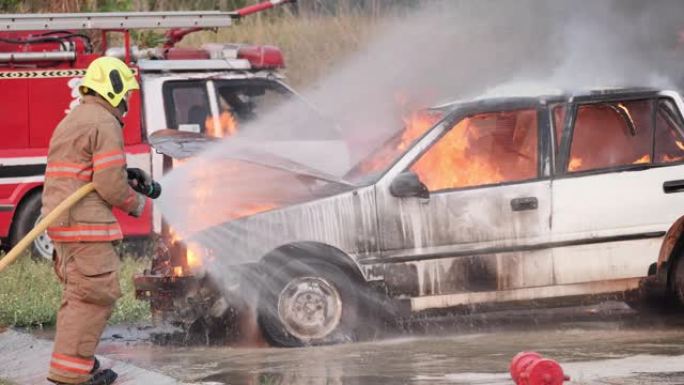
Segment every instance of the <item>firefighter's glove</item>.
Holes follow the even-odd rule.
[[[146,172],[138,168],[127,168],[127,176],[129,184],[134,190],[152,199],[158,198],[161,194],[161,185],[153,180]]]

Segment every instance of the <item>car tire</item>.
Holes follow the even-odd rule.
[[[266,282],[262,282],[258,306],[258,319],[261,330],[268,342],[275,346],[286,347],[294,347],[332,344],[355,341],[361,310],[358,294],[362,288],[360,281],[353,278],[336,266],[329,264],[294,261],[279,269],[267,269],[272,273],[267,275]]]
[[[672,295],[677,304],[680,308],[684,308],[684,256],[680,256],[676,261],[674,268],[672,272],[672,276],[671,285]]]
[[[13,247],[31,231],[41,218],[42,196],[38,191],[30,195],[19,207],[15,215],[10,236],[10,245]],[[44,232],[33,241],[30,252],[31,256],[34,260],[52,261],[52,254],[54,247],[46,232]]]

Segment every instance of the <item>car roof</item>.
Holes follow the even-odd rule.
[[[590,101],[613,100],[617,98],[622,98],[637,99],[656,95],[664,90],[646,87],[626,87],[622,88],[603,88],[566,92],[559,90],[555,92],[541,93],[537,95],[522,95],[498,96],[500,95],[478,97],[473,99],[465,100],[458,100],[440,104],[433,107],[432,109],[452,111],[457,109],[480,110],[485,110],[498,109],[505,110],[532,106],[540,104],[577,101]]]

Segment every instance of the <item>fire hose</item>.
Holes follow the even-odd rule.
[[[87,195],[95,190],[94,183],[91,182],[81,187],[63,201],[56,207],[13,247],[5,257],[0,260],[0,272],[2,271],[18,257],[24,250],[60,216]],[[144,171],[136,168],[127,168],[127,175],[129,183],[134,190],[150,198],[155,199],[159,197],[161,193],[161,186],[150,178]]]
[[[83,186],[76,191],[59,204],[56,208],[45,217],[25,236],[12,248],[4,258],[0,260],[0,272],[2,271],[18,257],[27,247],[31,245],[35,238],[45,231],[52,222],[54,222],[57,218],[91,192],[95,190],[94,184],[92,182]]]

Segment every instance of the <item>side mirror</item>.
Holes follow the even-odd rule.
[[[429,191],[425,184],[423,184],[415,173],[410,171],[406,171],[398,175],[392,182],[389,188],[390,192],[393,196],[401,198],[414,197],[428,199],[430,195]]]

